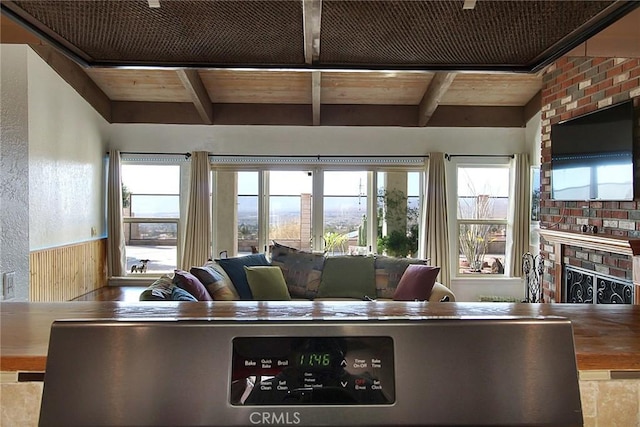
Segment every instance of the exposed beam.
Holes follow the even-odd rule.
[[[38,44],[39,45],[29,45],[46,63],[99,113],[108,122],[112,122],[112,104],[108,97],[84,71],[78,64],[65,56],[51,46]]]
[[[187,124],[202,125],[202,120],[192,103],[152,102],[114,101],[112,104],[112,111],[113,123],[139,123],[162,124]]]
[[[520,127],[524,127],[525,123],[523,119],[524,111],[523,107],[478,106],[455,106],[441,105],[434,113],[428,125],[435,127],[502,127],[507,128]]]
[[[185,88],[188,92],[197,111],[205,124],[213,124],[213,107],[207,91],[199,75],[197,70],[191,69],[179,69],[177,73]]]
[[[303,6],[304,43],[305,64],[310,65],[318,61],[320,52],[320,32],[321,22],[322,0],[303,0],[302,6]]]
[[[312,126],[312,107],[308,104],[215,104],[215,125],[267,125]],[[417,106],[405,105],[359,105],[325,104],[322,108],[322,126],[383,126],[416,127]],[[476,107],[440,106],[428,126],[441,127],[523,127],[523,107]],[[189,103],[137,102],[113,101],[113,123],[194,124],[203,124],[193,104]]]
[[[475,8],[476,4],[476,0],[464,0],[463,6],[463,10],[472,10]]]
[[[313,126],[320,126],[321,95],[321,71],[313,71],[312,74],[312,104]]]
[[[0,17],[0,43],[7,44],[42,44],[41,39],[3,14]]]
[[[426,126],[439,104],[442,98],[452,83],[456,76],[456,73],[446,72],[436,72],[429,85],[419,105],[418,122],[418,126]]]
[[[542,105],[542,100],[541,91],[538,91],[527,103],[524,107],[523,111],[525,124],[539,112],[541,111]]]

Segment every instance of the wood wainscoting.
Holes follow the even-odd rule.
[[[107,285],[107,238],[30,252],[30,301],[41,302],[68,301]]]

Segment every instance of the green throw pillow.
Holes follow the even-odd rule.
[[[291,299],[284,277],[280,268],[276,266],[244,266],[248,283],[254,300],[265,301],[287,301]]]
[[[366,256],[345,256],[343,257],[328,257],[325,261],[320,286],[318,290],[318,298],[353,298],[362,300],[366,297],[376,299],[376,293],[374,263],[374,258]]]

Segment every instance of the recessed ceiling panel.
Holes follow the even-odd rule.
[[[294,65],[304,63],[302,11],[302,3],[298,1],[220,1],[160,0],[160,8],[151,8],[146,0],[54,0],[50,1],[16,1],[9,6],[35,27],[46,28],[45,33],[89,63],[96,64],[112,63],[117,64],[255,64]]]
[[[325,0],[322,4],[322,15],[320,63],[342,65],[347,64],[401,66],[444,66],[448,67],[529,66],[535,63],[543,52],[551,49],[615,2],[611,1],[532,1],[510,1],[480,0],[472,10],[463,9],[463,1],[357,1]]]

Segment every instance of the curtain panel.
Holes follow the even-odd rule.
[[[118,150],[109,151],[107,195],[107,256],[108,272],[110,277],[123,277],[126,273],[126,253],[122,214],[123,209],[122,194],[121,163],[121,156]]]
[[[528,154],[524,153],[515,154],[513,161],[514,163],[513,186],[514,190],[512,198],[510,202],[511,206],[512,217],[510,222],[512,227],[512,240],[509,255],[510,260],[509,273],[511,277],[522,277],[522,255],[529,251],[531,199],[530,201],[530,163]]]
[[[201,266],[211,257],[211,225],[210,178],[210,165],[208,153],[203,151],[192,152],[191,162],[190,179],[186,220],[184,247],[182,253],[181,268],[188,271],[193,266]]]
[[[438,281],[446,286],[450,287],[450,278],[449,241],[447,207],[447,193],[445,163],[444,153],[430,153],[425,184],[423,211],[424,225],[421,229],[420,234],[421,252],[425,258],[430,258],[430,264],[441,268]]]

